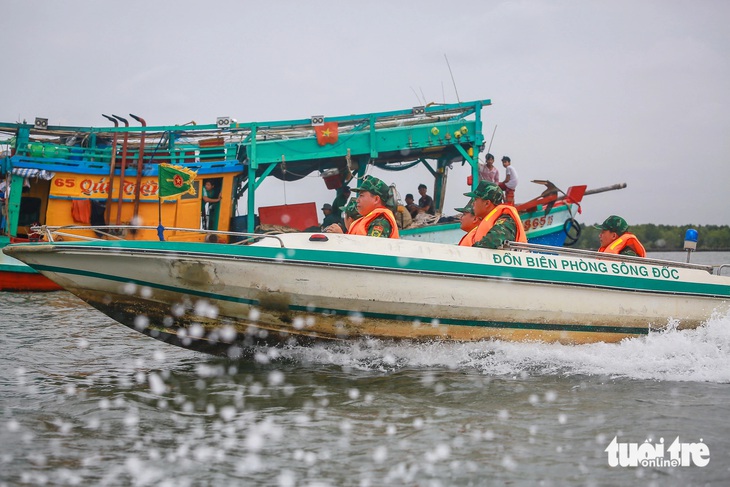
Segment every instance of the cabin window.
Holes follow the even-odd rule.
[[[219,201],[211,202],[212,201],[205,202],[210,199],[215,200],[221,196],[222,182],[222,178],[208,178],[203,181],[203,186],[200,193],[201,203],[201,228],[209,230],[218,230],[219,218],[221,204]]]
[[[20,208],[18,222],[18,226],[29,226],[40,221],[40,217],[42,202],[40,198],[28,197],[21,197]]]

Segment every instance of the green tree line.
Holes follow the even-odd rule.
[[[640,224],[630,226],[629,231],[637,237],[648,251],[679,251],[684,250],[684,240],[686,230],[691,228],[697,230],[698,234],[697,250],[730,251],[730,226],[724,225],[693,225],[689,224],[679,226],[647,224]],[[574,248],[596,250],[599,246],[598,236],[601,231],[593,225],[581,225],[582,229]]]

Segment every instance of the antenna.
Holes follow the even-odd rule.
[[[418,101],[418,103],[422,103],[421,102],[420,98],[419,98],[417,93],[413,87],[411,85],[411,89],[416,97]]]
[[[422,97],[424,106],[428,105],[425,95],[421,87],[419,87],[420,92]]]
[[[495,123],[495,125],[492,136],[490,140],[489,146],[487,152],[488,153],[492,152],[491,151],[491,147],[494,137],[494,136],[496,132],[497,126]]]
[[[457,99],[457,102],[460,103],[460,99],[458,93],[458,92],[454,78],[447,56],[444,52],[444,56],[449,70],[454,87]]]

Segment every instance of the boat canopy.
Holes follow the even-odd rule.
[[[238,173],[235,200],[247,195],[248,232],[254,230],[255,190],[267,176],[293,182],[318,170],[324,177],[337,175],[340,184],[350,178],[362,178],[370,165],[387,170],[404,170],[423,163],[435,178],[434,199],[438,211],[442,209],[448,166],[456,160],[471,164],[474,184],[478,181],[478,153],[484,146],[481,111],[492,100],[478,100],[453,104],[432,104],[401,110],[341,116],[315,116],[305,119],[281,121],[241,123],[230,117],[220,117],[216,124],[198,125],[193,122],[170,126],[129,126],[122,117],[107,117],[115,125],[102,127],[49,126],[47,120],[39,119],[34,123],[0,123],[0,143],[8,146],[0,160],[2,175],[14,169],[68,172],[75,163],[83,171],[106,171],[112,161],[118,164],[120,160],[118,137],[126,140],[126,151],[121,157],[133,162],[139,160],[143,173],[148,176],[157,174],[157,163],[164,162],[181,165],[202,174],[221,171],[222,165],[230,166],[224,170]],[[124,121],[124,127],[116,121]]]

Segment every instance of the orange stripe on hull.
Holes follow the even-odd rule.
[[[62,290],[60,286],[41,274],[33,273],[23,273],[0,271],[0,291],[23,291],[40,292]]]

